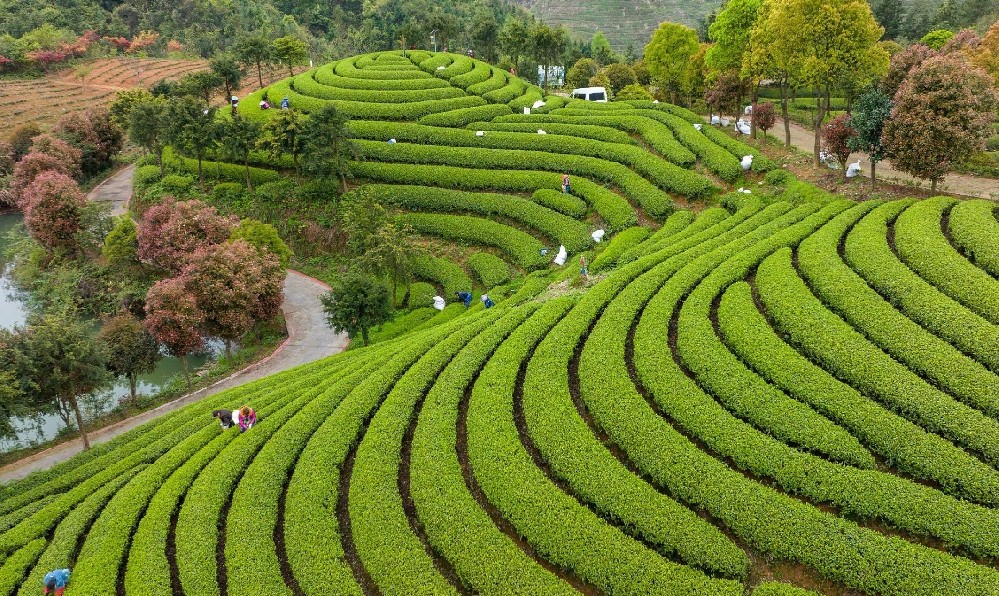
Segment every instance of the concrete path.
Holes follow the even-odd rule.
[[[947,175],[938,186],[938,191],[970,197],[999,200],[999,180],[953,173]],[[892,167],[890,161],[879,161],[876,168],[876,180],[928,189],[930,185],[929,181],[918,179]],[[792,145],[812,155],[814,148],[814,132],[792,122],[790,128]],[[866,153],[852,153],[847,163],[852,163],[861,160],[862,176],[869,177],[870,172],[870,162]],[[777,123],[769,133],[782,142],[785,138],[783,120],[778,118]]]
[[[112,215],[120,215],[126,212],[128,203],[132,195],[132,180],[136,165],[132,164],[105,180],[91,191],[87,196],[88,201],[100,202],[110,204],[112,208]]]
[[[103,443],[164,414],[225,390],[251,381],[341,352],[347,347],[349,341],[346,334],[334,334],[326,324],[319,296],[330,288],[324,282],[289,269],[284,284],[284,300],[282,308],[289,336],[270,356],[208,387],[184,396],[143,413],[89,433],[90,444]],[[76,438],[0,468],[0,483],[22,478],[35,471],[46,469],[83,451],[82,439]],[[113,205],[113,214],[126,213],[125,207],[132,194],[132,172],[135,166],[131,166],[109,178],[87,195],[90,200],[103,201]]]

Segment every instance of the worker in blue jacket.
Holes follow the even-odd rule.
[[[456,292],[457,298],[464,304],[466,308],[470,307],[472,299],[472,295],[470,292],[460,291]]]
[[[56,596],[62,596],[70,578],[70,569],[56,569],[46,574],[43,580],[44,586],[44,590],[43,594],[49,594],[52,590]]]

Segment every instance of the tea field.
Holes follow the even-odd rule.
[[[999,594],[999,222],[995,203],[948,199],[847,202],[797,182],[757,150],[676,106],[646,102],[590,104],[552,96],[483,62],[452,54],[412,52],[352,57],[273,84],[241,102],[243,116],[263,120],[278,112],[256,108],[262,97],[309,112],[331,103],[349,115],[359,153],[352,179],[435,246],[453,248],[421,259],[408,298],[410,312],[372,336],[379,342],[233,389],[163,417],[49,470],[0,488],[0,594],[35,594],[47,570],[73,567],[68,594],[312,595],[325,594],[926,594]],[[210,411],[245,403],[253,405],[261,422],[247,433],[220,430]],[[497,307],[451,305],[439,313],[429,308],[430,296],[471,288],[494,297]],[[256,181],[276,180],[292,165],[260,153],[252,156]],[[243,165],[208,163],[205,175],[241,183]],[[171,166],[197,169],[194,161],[170,151]],[[564,269],[551,264],[554,246],[570,253]],[[579,277],[579,256],[588,257],[590,279]],[[571,178],[571,193],[560,192],[563,173]],[[596,228],[608,231],[600,244],[589,236]]]

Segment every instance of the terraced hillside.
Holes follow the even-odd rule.
[[[995,270],[997,211],[988,201],[789,202],[739,193],[723,197],[728,209],[676,210],[674,201],[716,200],[723,189],[755,182],[760,174],[730,169],[745,147],[709,127],[698,132],[685,111],[666,105],[567,106],[549,97],[539,115],[514,114],[514,106],[533,105],[541,93],[460,56],[414,54],[406,61],[386,54],[349,59],[268,88],[268,97],[311,109],[329,100],[352,115],[364,160],[354,164],[356,180],[429,238],[475,254],[426,259],[421,266],[429,291],[476,286],[502,298],[493,309],[450,307],[374,344],[237,388],[161,418],[59,466],[0,489],[0,594],[33,594],[46,570],[72,565],[71,590],[83,594],[426,594],[517,593],[804,594],[999,594],[999,280]],[[596,257],[605,272],[577,291],[565,284],[576,274],[534,258],[542,241]],[[254,405],[262,422],[245,434],[220,431],[209,412],[244,403]],[[260,155],[255,176],[265,178],[288,166]],[[587,233],[599,225],[613,231],[610,242],[593,248]],[[573,175],[573,194],[555,193],[562,170]],[[207,173],[242,175],[239,167],[209,164]],[[492,289],[515,276],[515,293]]]

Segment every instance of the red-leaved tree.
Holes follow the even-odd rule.
[[[228,238],[233,227],[238,223],[235,218],[222,216],[212,207],[198,200],[179,201],[167,196],[161,204],[155,206],[146,211],[139,226],[138,239],[138,255],[141,260],[173,274],[179,273],[197,250],[206,246],[223,242]]]
[[[32,141],[31,151],[48,155],[58,160],[63,164],[65,172],[69,175],[75,177],[79,176],[81,169],[82,152],[77,148],[65,140],[49,134],[42,134],[35,137]]]
[[[992,134],[992,123],[999,100],[990,77],[982,70],[969,66],[965,60],[955,55],[931,57],[910,74],[895,96],[890,118],[885,126],[883,136],[894,166],[916,177],[930,180],[932,192],[950,169],[984,147],[985,140]]]
[[[151,335],[167,349],[168,353],[182,360],[188,386],[190,386],[188,356],[204,347],[204,339],[200,330],[204,317],[203,313],[199,310],[194,296],[188,291],[184,278],[170,278],[158,282],[151,287],[146,297],[144,325]]]
[[[70,176],[65,164],[57,158],[45,154],[32,152],[26,155],[15,165],[9,188],[15,200],[19,203],[23,200],[23,193],[34,181],[40,174],[51,171]]]
[[[48,171],[40,173],[28,188],[23,191],[20,205],[24,212],[24,224],[30,236],[49,250],[58,251],[75,252],[78,248],[77,234],[83,229],[82,214],[86,199],[75,180],[61,173],[53,171]]]
[[[849,145],[850,140],[857,135],[857,131],[851,124],[849,114],[841,114],[833,119],[823,127],[822,134],[823,150],[835,156],[842,169],[845,178],[847,166],[847,161],[851,152]]]
[[[928,59],[937,55],[936,51],[924,45],[914,44],[895,54],[891,58],[888,71],[880,84],[881,88],[889,97],[893,97],[910,73]]]
[[[763,138],[765,142],[767,132],[776,124],[776,111],[772,103],[767,102],[754,104],[752,110],[752,120],[757,129],[763,130]]]
[[[283,298],[283,282],[285,273],[276,257],[268,251],[260,251],[244,240],[236,241],[202,247],[195,252],[182,273],[182,277],[189,292],[195,299],[199,309],[205,315],[203,328],[207,335],[222,338],[225,342],[227,354],[231,354],[231,343],[238,340],[258,322],[274,317],[280,309]]]
[[[79,161],[82,172],[90,177],[107,168],[115,154],[122,148],[124,132],[116,125],[111,122],[109,111],[103,107],[96,107],[80,112],[73,112],[65,115],[57,123],[53,131],[55,135],[63,139],[78,149],[81,154]]]

